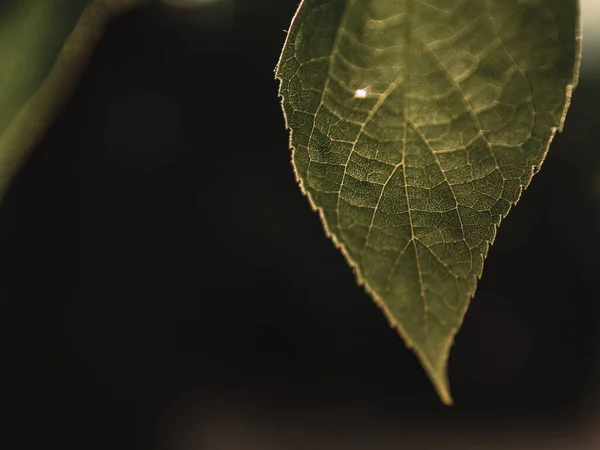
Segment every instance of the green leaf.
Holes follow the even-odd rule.
[[[358,278],[419,358],[443,402],[452,403],[447,376],[447,362],[454,335],[458,331],[482,273],[483,263],[500,223],[543,162],[554,133],[562,127],[579,66],[580,42],[577,0],[304,0],[295,15],[276,71],[287,125],[291,130],[294,169],[303,192],[320,215],[326,231],[354,269]]]
[[[78,76],[86,62],[108,19],[116,13],[142,0],[10,0],[0,7],[0,197],[4,194],[9,182],[29,151],[43,134],[56,114],[59,106],[75,86]]]

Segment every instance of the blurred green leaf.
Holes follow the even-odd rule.
[[[453,338],[461,324],[483,269],[483,263],[500,223],[540,167],[556,130],[561,128],[578,72],[580,52],[577,0],[303,0],[295,16],[277,68],[286,123],[290,129],[294,168],[302,190],[321,217],[327,232],[390,321],[416,353],[444,403],[452,403],[447,376],[447,362]]]
[[[8,184],[29,150],[36,144],[57,112],[58,108],[75,86],[76,81],[107,21],[114,14],[142,0],[10,0],[0,6],[0,197],[4,194]]]

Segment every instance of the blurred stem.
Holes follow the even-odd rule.
[[[25,101],[4,129],[0,129],[0,200],[4,195],[10,183],[30,152],[41,139],[76,86],[83,69],[88,61],[108,21],[117,14],[139,4],[142,4],[148,0],[92,0],[84,9],[71,32],[65,40],[56,59],[39,85]],[[18,70],[23,67],[10,67],[6,70]],[[45,35],[41,33],[35,38],[44,39]],[[35,53],[34,58],[42,57]],[[27,74],[17,74],[22,77]],[[10,108],[5,114],[10,114]],[[44,2],[48,0],[37,0]]]

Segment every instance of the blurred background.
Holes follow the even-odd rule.
[[[298,0],[162,0],[127,13],[111,22],[74,94],[9,191],[0,211],[0,402],[3,418],[0,427],[0,448],[8,450],[52,447],[66,449],[250,450],[325,449],[600,449],[600,324],[598,284],[600,260],[600,1],[583,0],[584,50],[582,74],[563,133],[557,136],[543,168],[499,231],[475,297],[453,348],[448,370],[456,406],[442,406],[419,363],[356,281],[339,252],[334,248],[295,182],[273,72]]]

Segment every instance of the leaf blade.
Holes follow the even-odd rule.
[[[500,223],[542,163],[555,130],[561,128],[577,76],[580,50],[577,1],[520,2],[515,0],[462,1],[304,0],[296,13],[276,70],[293,156],[293,164],[300,187],[320,215],[326,231],[354,269],[358,278],[419,358],[444,403],[451,403],[446,366],[450,349],[483,269],[483,262]]]

